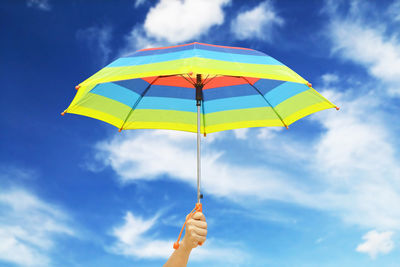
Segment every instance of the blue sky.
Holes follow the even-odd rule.
[[[400,54],[400,1],[251,1],[217,0],[104,1],[6,0],[1,5],[0,79],[3,93],[0,102],[0,266],[161,266],[169,255],[184,219],[195,203],[195,134],[154,130],[118,131],[112,126],[97,120],[75,115],[59,116],[74,97],[76,85],[119,56],[141,48],[179,44],[195,41],[223,45],[248,47],[262,51],[284,63],[312,83],[314,88],[340,107],[340,112],[332,109],[314,114],[291,125],[289,131],[278,128],[252,128],[211,134],[202,140],[203,160],[204,211],[208,224],[208,238],[204,246],[193,251],[188,266],[397,266],[400,261],[400,144],[399,140]]]

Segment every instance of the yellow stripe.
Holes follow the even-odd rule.
[[[126,124],[125,124],[123,129],[125,130],[132,129],[160,129],[175,130],[191,132],[197,132],[197,125],[186,124],[180,123],[160,122],[131,122]],[[202,131],[203,133],[203,128]]]
[[[240,128],[259,127],[283,127],[282,122],[278,119],[276,120],[267,120],[249,121],[245,121],[229,123],[219,124],[210,126],[206,126],[206,133],[211,133],[221,131],[236,129]],[[125,130],[132,129],[158,129],[177,130],[191,132],[197,133],[197,125],[176,123],[160,122],[132,122],[125,125],[123,129]],[[203,135],[204,131],[204,128],[202,125],[200,131]]]
[[[288,126],[289,125],[298,120],[306,116],[319,111],[335,107],[336,106],[329,102],[321,102],[307,107],[296,112],[284,118],[285,124],[286,122]]]
[[[268,65],[260,64],[238,63],[232,64],[232,62],[201,58],[183,59],[135,66],[119,67],[107,67],[102,69],[80,84],[82,86],[86,86],[101,83],[152,76],[167,75],[181,74],[193,72],[194,73],[203,73],[217,75],[241,76],[280,80],[301,83],[308,83],[304,79],[289,68],[283,65]]]
[[[249,121],[245,121],[229,123],[219,124],[210,126],[206,126],[206,133],[211,133],[221,131],[236,129],[240,128],[261,127],[283,127],[282,122],[278,119],[274,119],[276,120],[265,120]]]
[[[69,108],[67,112],[70,113],[81,115],[97,119],[108,123],[118,128],[123,124],[122,120],[111,115],[100,111],[85,107],[81,106],[74,106],[71,108]]]

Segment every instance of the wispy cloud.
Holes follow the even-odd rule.
[[[389,231],[383,232],[379,232],[375,230],[374,230],[367,232],[363,237],[364,242],[358,245],[356,249],[356,251],[360,252],[361,253],[367,253],[372,259],[376,259],[376,257],[380,254],[386,254],[392,251],[394,247],[394,243],[392,239],[393,234],[394,233]]]
[[[166,259],[172,254],[173,250],[172,246],[175,240],[166,239],[159,237],[148,235],[148,231],[155,228],[163,220],[159,220],[160,214],[148,219],[144,219],[128,211],[125,215],[121,224],[112,229],[111,234],[116,240],[108,249],[110,252],[117,254],[135,258],[154,259]],[[207,242],[207,246],[196,248],[191,255],[191,260],[198,261],[212,261],[217,262],[222,261],[226,263],[229,262],[237,263],[241,262],[245,259],[246,255],[243,251],[231,246],[221,245],[223,242],[213,239],[205,241]]]
[[[306,141],[288,137],[280,133],[279,128],[256,129],[245,132],[234,132],[238,141],[247,142],[254,155],[264,155],[267,159],[264,165],[252,165],[247,162],[233,163],[228,161],[224,150],[214,150],[209,145],[203,159],[204,189],[207,193],[232,199],[249,198],[262,200],[273,199],[297,204],[327,211],[337,215],[347,222],[367,227],[377,227],[389,229],[400,229],[400,214],[394,205],[400,201],[400,193],[397,189],[400,170],[397,164],[396,152],[393,147],[391,133],[384,124],[384,113],[371,113],[370,110],[382,104],[375,95],[360,95],[353,92],[339,93],[335,90],[323,92],[327,97],[343,107],[339,112],[332,110],[313,115],[312,122],[322,127],[322,131],[317,138]],[[195,187],[195,171],[196,167],[195,136],[190,133],[154,130],[143,132],[128,132],[98,144],[97,149],[102,156],[104,164],[112,167],[124,181],[157,179],[166,173],[170,179],[180,180]],[[297,174],[285,169],[281,169],[268,163],[272,158],[276,162],[282,161],[290,163],[306,173],[307,179],[297,179]],[[210,141],[218,140],[222,143],[224,138],[217,137]],[[218,133],[214,134],[223,136],[227,133]],[[368,112],[368,121],[364,118]],[[370,199],[370,195],[378,196]],[[254,135],[244,140],[250,134]]]
[[[67,214],[59,208],[45,202],[30,192],[20,188],[0,189],[0,212],[1,216],[0,223],[0,261],[4,261],[23,266],[51,266],[51,260],[49,256],[50,251],[55,247],[54,237],[61,235],[74,236],[74,231],[68,226],[69,218]]]
[[[374,77],[386,85],[388,93],[398,96],[400,95],[400,86],[398,85],[400,81],[400,44],[397,38],[397,33],[390,34],[388,30],[388,21],[383,18],[372,18],[365,14],[369,14],[371,7],[365,4],[361,5],[359,1],[352,1],[350,10],[347,15],[343,15],[337,11],[338,7],[337,3],[332,7],[326,9],[331,18],[331,21],[328,28],[328,33],[333,45],[332,51],[345,59],[361,65]],[[390,11],[394,7],[390,7]]]
[[[112,36],[112,28],[109,26],[102,26],[100,27],[94,26],[85,29],[81,29],[77,31],[76,36],[77,40],[82,43],[90,49],[94,54],[99,61],[99,65],[105,65],[109,60],[110,55],[112,51],[110,45],[111,40]]]
[[[272,41],[273,32],[275,28],[280,26],[284,24],[284,19],[277,14],[273,5],[271,1],[264,1],[257,6],[250,10],[248,10],[238,14],[236,18],[231,22],[231,31],[237,39],[241,40],[248,39],[252,39],[256,38],[268,41]]]
[[[27,6],[30,7],[39,9],[45,11],[50,11],[51,9],[51,7],[49,3],[49,0],[27,0]]]
[[[136,0],[134,6],[136,8],[137,8],[143,5],[148,1],[146,0]]]

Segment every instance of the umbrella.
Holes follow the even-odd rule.
[[[197,201],[196,208],[190,214],[201,210],[201,178],[200,135],[210,133],[238,128],[279,126],[286,127],[301,118],[318,111],[330,108],[340,109],[313,89],[311,84],[285,65],[264,53],[247,48],[222,46],[195,42],[193,43],[167,47],[143,49],[117,59],[78,85],[76,95],[69,107],[61,114],[70,113],[78,114],[98,119],[113,125],[120,130],[135,129],[170,129],[197,133]]]

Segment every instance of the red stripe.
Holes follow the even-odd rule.
[[[246,80],[241,78],[226,76],[217,77],[213,78],[212,76],[207,79],[201,81],[206,84],[203,88],[204,90],[209,89],[220,87],[239,85],[243,84],[247,84]],[[177,87],[194,88],[194,85],[190,84],[190,79],[185,74],[185,78],[178,76],[161,77],[156,80],[152,85],[159,85]],[[252,85],[259,80],[259,78],[255,78],[245,77]],[[149,83],[152,83],[156,77],[147,77],[142,79]],[[195,81],[195,78],[193,76],[192,81]]]
[[[208,79],[209,83],[206,79],[205,83],[206,83],[203,89],[210,89],[219,87],[232,86],[236,85],[247,84],[247,83],[244,79],[235,77],[223,76],[222,77],[210,78]],[[246,77],[247,80],[252,84],[253,84],[259,80],[259,78],[252,78]]]
[[[138,50],[136,51],[144,51],[155,50],[159,50],[171,48],[178,47],[186,46],[195,44],[199,44],[209,46],[219,47],[223,48],[238,49],[248,50],[252,50],[254,49],[238,47],[225,46],[209,44],[196,42],[194,42],[192,43],[179,45],[171,46],[161,47],[153,48],[149,48]]]

